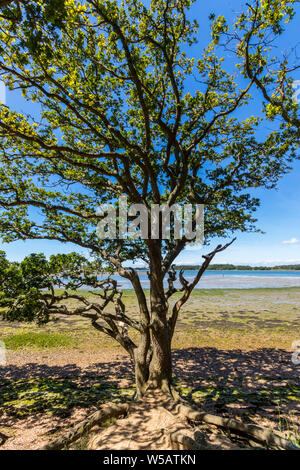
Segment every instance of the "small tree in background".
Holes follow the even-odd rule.
[[[20,321],[29,322],[36,321],[40,326],[50,321],[54,314],[72,314],[59,302],[72,298],[78,301],[87,302],[84,296],[77,295],[77,290],[83,287],[100,288],[103,284],[97,280],[98,265],[86,260],[83,256],[76,253],[51,255],[49,260],[42,254],[32,254],[24,258],[23,262],[9,262],[6,258],[4,252],[0,252],[0,307],[6,308],[1,317],[10,321]],[[80,315],[87,307],[81,307],[72,313]],[[63,293],[57,294],[56,289],[63,289]]]
[[[189,242],[186,238],[122,240],[98,239],[95,230],[101,216],[96,214],[98,205],[115,202],[122,195],[126,195],[130,204],[144,204],[150,221],[150,204],[196,203],[205,205],[205,242],[215,237],[225,237],[236,231],[255,230],[254,212],[260,202],[248,190],[259,187],[272,188],[289,169],[299,143],[299,136],[293,122],[273,121],[273,130],[266,132],[265,122],[287,109],[293,119],[299,108],[292,100],[292,83],[285,73],[286,61],[280,63],[281,107],[274,102],[267,106],[265,117],[260,116],[260,103],[257,109],[258,116],[247,115],[252,89],[262,83],[263,87],[277,80],[267,71],[272,61],[263,59],[262,47],[276,39],[283,32],[282,25],[293,18],[292,1],[253,1],[239,16],[231,34],[224,18],[210,15],[212,41],[201,52],[196,45],[199,36],[197,23],[187,17],[192,2],[188,0],[171,1],[153,0],[148,7],[134,0],[124,2],[91,0],[81,1],[44,1],[3,2],[0,36],[0,75],[10,89],[20,89],[25,100],[34,104],[32,115],[27,115],[4,105],[0,107],[0,127],[2,147],[0,178],[0,230],[5,243],[24,239],[65,241],[90,251],[99,266],[106,266],[131,282],[138,301],[139,319],[132,318],[126,310],[115,282],[109,279],[100,285],[87,263],[75,254],[47,261],[43,258],[28,258],[34,264],[47,263],[56,283],[65,268],[72,282],[62,295],[57,295],[49,279],[43,277],[42,284],[32,287],[36,302],[34,308],[26,308],[27,292],[16,306],[11,306],[5,315],[9,319],[49,320],[51,313],[78,314],[90,318],[93,326],[117,340],[131,356],[135,366],[137,394],[140,399],[150,387],[173,395],[171,345],[179,312],[214,256],[230,244],[219,245],[207,255],[194,280],[189,284],[180,273],[180,289],[175,287],[176,274],[172,269],[173,262]],[[232,64],[218,54],[218,44],[224,36],[235,43],[236,64],[240,70],[239,80],[232,72]],[[147,300],[136,269],[123,266],[125,261],[143,259],[149,268],[150,296]],[[83,284],[103,289],[99,303],[93,303],[68,290]],[[62,302],[71,296],[82,304],[72,311]],[[180,290],[181,295],[170,309],[169,299]],[[133,328],[141,339],[136,343],[129,337]],[[254,9],[260,17],[260,26],[253,26]],[[255,34],[256,53],[250,51],[251,41]],[[106,306],[114,304],[115,313],[106,313]],[[49,294],[41,291],[41,285],[51,289]],[[87,265],[87,273],[77,266]],[[198,56],[190,57],[189,50]]]

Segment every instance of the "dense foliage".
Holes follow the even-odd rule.
[[[50,313],[59,313],[59,307],[57,303],[60,300],[65,300],[74,294],[76,290],[82,287],[86,287],[95,288],[100,286],[97,277],[99,273],[99,268],[95,262],[89,262],[82,256],[76,253],[52,255],[48,261],[43,254],[32,254],[24,258],[23,262],[9,262],[6,258],[5,253],[0,251],[0,307],[4,307],[2,315],[4,319],[29,322],[35,320],[40,324],[45,323],[51,318]],[[58,296],[55,296],[55,289],[62,289]]]

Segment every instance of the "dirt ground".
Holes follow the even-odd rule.
[[[76,384],[79,388],[90,391],[97,386],[110,387],[102,402],[126,399],[132,395],[134,383],[132,365],[126,356],[115,350],[106,349],[92,354],[73,351],[61,351],[44,353],[17,351],[8,353],[9,366],[1,367],[1,383],[0,392],[10,391],[11,395],[6,395],[6,405],[2,401],[2,414],[0,418],[0,430],[5,440],[0,449],[35,449],[97,409],[100,402],[89,397],[86,404],[64,395],[65,389],[62,385],[63,406],[57,405],[58,394],[54,395],[56,390],[43,387],[44,381],[50,378],[54,384]],[[219,350],[212,348],[192,348],[174,351],[174,376],[178,389],[187,399],[191,398],[207,411],[270,427],[279,431],[285,431],[285,435],[299,433],[300,413],[300,385],[299,368],[291,362],[291,352],[282,350],[263,349],[251,351],[233,350]],[[33,397],[36,403],[44,395],[49,398],[42,403],[42,409],[26,409],[28,398]],[[218,441],[220,448],[231,448],[226,437],[217,435],[210,430],[212,442]],[[106,436],[119,429],[121,437],[125,423],[119,422],[105,430]],[[12,384],[17,388],[18,384],[29,384],[41,384],[40,390],[20,387],[14,395]],[[129,443],[124,441],[120,448],[134,448],[134,438]],[[150,418],[159,422],[163,419],[158,416]],[[141,448],[151,444],[146,439]],[[158,439],[157,445],[162,445],[163,439],[161,443]],[[127,392],[120,395],[119,390]],[[115,397],[111,391],[116,391]]]

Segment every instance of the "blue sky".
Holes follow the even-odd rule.
[[[300,161],[295,161],[293,170],[280,181],[277,190],[266,190],[262,189],[256,190],[254,194],[260,198],[262,204],[255,214],[258,220],[258,226],[266,234],[252,233],[236,233],[237,239],[234,244],[215,258],[214,262],[239,264],[266,265],[300,263],[300,212],[299,208],[300,194]],[[208,17],[210,13],[223,14],[230,20],[240,12],[242,2],[234,0],[214,0],[210,2],[205,2],[198,0],[192,7],[191,16],[198,20],[201,36],[200,45],[203,46],[209,38]],[[26,255],[33,252],[43,252],[48,256],[53,253],[64,253],[72,251],[76,248],[70,244],[63,244],[53,241],[20,241],[9,244],[0,244],[0,250],[6,251],[9,258],[13,260],[20,260]],[[186,264],[191,263],[197,263],[201,261],[201,256],[221,241],[215,239],[210,246],[205,248],[193,247],[185,249],[175,262]],[[284,33],[279,47],[280,52],[296,45],[298,41],[299,31],[299,13],[292,24],[288,26],[288,34]],[[11,107],[25,112],[33,109],[18,94],[7,91],[6,96],[6,102]],[[3,100],[4,92],[0,85],[0,99]],[[300,81],[300,72],[293,78]],[[255,112],[255,106],[253,102],[253,110],[250,109],[250,113]]]

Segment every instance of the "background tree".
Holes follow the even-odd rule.
[[[51,255],[49,260],[42,254],[32,254],[24,258],[22,262],[10,262],[6,259],[5,252],[0,251],[0,307],[4,307],[5,311],[2,315],[4,319],[29,322],[34,321],[41,325],[50,321],[54,313],[79,314],[86,311],[88,303],[84,296],[80,296],[76,291],[84,286],[88,286],[92,288],[100,288],[103,284],[97,280],[98,267],[95,262],[88,261],[81,255],[77,253]],[[73,299],[84,304],[83,308],[76,309],[72,312],[59,302],[68,299]],[[55,294],[55,289],[64,289],[60,294]],[[103,281],[105,289],[107,281]],[[117,286],[112,280],[111,285]]]
[[[189,0],[169,1],[153,0],[148,7],[135,0],[125,2],[90,0],[80,2],[68,1],[39,1],[10,3],[1,18],[0,35],[0,75],[10,89],[21,90],[24,99],[34,104],[31,116],[2,105],[0,109],[1,155],[0,186],[0,232],[5,243],[20,239],[58,240],[88,249],[99,265],[106,265],[131,282],[138,300],[140,318],[134,319],[126,312],[116,285],[110,280],[101,286],[91,271],[88,276],[77,265],[78,260],[88,267],[87,261],[66,257],[68,276],[73,273],[74,286],[67,285],[65,294],[58,296],[43,277],[51,292],[45,297],[38,285],[34,287],[36,308],[26,310],[27,291],[17,310],[10,308],[6,314],[7,318],[47,319],[51,313],[79,314],[90,318],[94,327],[116,339],[129,353],[135,364],[137,392],[141,398],[149,386],[170,392],[172,368],[171,343],[179,312],[214,256],[230,244],[220,245],[207,255],[194,280],[189,284],[180,273],[181,295],[170,309],[169,298],[180,289],[175,287],[176,274],[172,269],[173,262],[188,243],[187,239],[99,240],[96,234],[97,206],[109,202],[115,204],[119,195],[126,194],[130,203],[145,204],[150,218],[150,204],[198,203],[205,205],[205,231],[206,243],[216,236],[224,237],[235,231],[255,230],[254,212],[260,201],[249,194],[249,189],[259,187],[273,188],[281,176],[289,170],[299,142],[299,135],[278,121],[269,133],[259,131],[266,119],[272,119],[272,113],[241,118],[249,103],[252,88],[268,65],[259,58],[252,61],[259,64],[259,71],[252,67],[249,74],[241,65],[241,74],[248,77],[238,81],[216,49],[221,36],[230,32],[223,17],[212,18],[212,41],[195,59],[187,54],[198,40],[197,24],[188,18]],[[281,33],[280,25],[293,17],[292,2],[261,1],[263,12],[272,11],[274,15],[262,17],[261,41],[267,41],[268,28],[272,29],[275,37]],[[77,299],[84,304],[73,311],[62,305],[72,289],[84,282],[93,287],[104,288],[98,304]],[[150,299],[146,298],[136,270],[124,266],[124,261],[142,259],[149,265]],[[243,37],[249,37],[255,1],[238,19],[234,35],[243,27]],[[140,335],[138,344],[129,337],[132,328]],[[109,314],[104,310],[111,301],[115,307],[115,314]],[[62,272],[55,270],[61,261],[56,257],[53,280]],[[40,257],[30,259],[38,265],[48,262]],[[238,56],[245,58],[245,46],[240,46]],[[298,105],[293,103],[293,113],[298,112]]]

